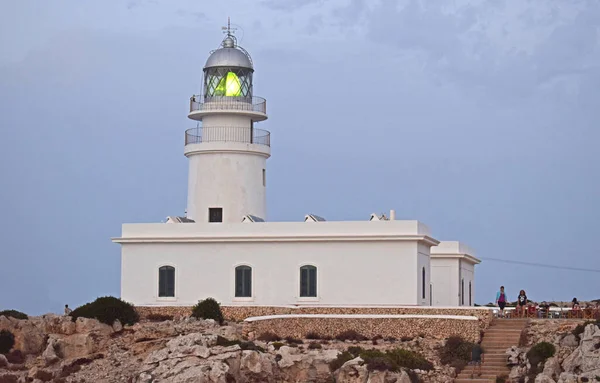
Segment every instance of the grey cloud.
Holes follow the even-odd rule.
[[[278,11],[294,11],[307,6],[315,4],[319,5],[323,4],[323,0],[264,0],[261,4],[266,7]]]
[[[322,15],[315,15],[310,18],[308,23],[305,29],[308,34],[315,34],[319,32],[323,26],[323,19]]]
[[[504,25],[504,36],[493,36],[489,22],[498,13],[507,14],[510,3],[496,4],[493,9],[484,4],[467,3],[451,12],[444,8],[444,2],[411,0],[399,10],[397,0],[384,0],[372,10],[367,10],[362,0],[352,0],[348,7],[338,10],[336,14],[346,26],[352,23],[361,23],[366,29],[366,37],[371,43],[389,46],[388,55],[408,54],[420,58],[427,69],[451,83],[455,83],[465,91],[479,91],[483,89],[491,96],[517,100],[536,92],[539,85],[548,84],[555,77],[596,75],[588,69],[599,66],[598,32],[600,5],[590,2],[584,2],[581,9],[573,8],[579,15],[570,21],[559,26],[556,5],[548,5],[540,10],[533,4],[516,17],[522,23],[521,28],[556,25],[549,36],[538,42],[530,52],[514,49],[507,50],[501,45],[515,26]]]

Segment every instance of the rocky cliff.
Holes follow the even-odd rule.
[[[47,315],[23,320],[0,317],[0,329],[7,329],[15,335],[15,347],[7,356],[0,355],[0,383],[33,382],[193,382],[318,382],[407,383],[416,381],[431,382],[451,382],[454,375],[454,368],[440,365],[437,349],[444,343],[439,340],[419,338],[401,341],[390,339],[364,342],[307,340],[281,343],[242,340],[242,326],[236,323],[221,327],[213,321],[188,318],[175,321],[145,322],[130,326],[121,326],[119,322],[109,326],[92,319],[79,318],[74,323],[70,317]],[[435,367],[429,371],[400,370],[395,372],[374,370],[370,371],[359,357],[347,361],[333,372],[329,364],[351,345],[384,350],[398,347],[421,352]]]
[[[556,383],[600,382],[600,329],[595,323],[586,323],[585,325],[580,322],[570,321],[536,320],[532,322],[528,330],[529,346],[520,348],[515,347],[507,351],[509,362],[514,365],[510,376],[510,381],[517,382]],[[547,342],[553,344],[556,351],[554,355],[538,366],[532,366],[531,362],[527,356],[527,351],[531,349],[531,346],[540,342]],[[584,326],[583,332],[574,331],[577,325]]]

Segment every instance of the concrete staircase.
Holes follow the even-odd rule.
[[[506,350],[512,346],[518,346],[521,332],[527,326],[528,319],[495,319],[485,333],[481,344],[484,351],[484,362],[481,368],[482,375],[479,377],[475,374],[474,379],[470,379],[473,369],[471,365],[464,368],[454,381],[457,383],[495,383],[497,376],[506,375],[510,374],[510,368],[507,367],[507,359]]]

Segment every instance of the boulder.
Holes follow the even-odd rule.
[[[49,338],[48,343],[46,348],[42,354],[42,358],[43,358],[46,366],[52,365],[53,364],[60,360],[60,358],[57,353],[56,351],[58,348],[58,342],[57,340],[53,338]]]
[[[113,333],[113,327],[103,323],[97,320],[88,318],[80,317],[75,321],[76,328],[75,329],[77,334],[92,333],[96,333],[105,336],[107,336]]]
[[[560,340],[560,347],[576,347],[580,344],[576,336],[572,334],[569,334]]]
[[[553,380],[557,380],[559,377],[562,371],[560,364],[560,363],[557,357],[551,357],[545,362],[543,371],[541,375],[545,375],[553,379]]]
[[[334,373],[335,380],[336,382],[353,383],[367,383],[369,374],[366,365],[361,365],[364,361],[359,357],[358,357],[347,362],[339,369]]]
[[[547,375],[543,374],[539,374],[535,379],[534,383],[556,383],[552,378]]]
[[[242,355],[240,363],[240,375],[244,377],[246,380],[260,382],[270,382],[274,381],[273,368],[273,363],[274,361],[270,355],[255,351],[247,350],[242,352]]]
[[[2,354],[0,354],[0,368],[6,367],[10,364],[9,363],[6,357]]]
[[[61,338],[54,345],[57,355],[63,358],[67,359],[84,357],[94,353],[102,346],[99,341],[101,340],[89,333],[79,333]]]
[[[30,320],[20,320],[10,317],[0,316],[0,330],[8,330],[14,335],[15,339],[14,349],[20,350],[24,354],[40,354],[44,349],[46,345],[46,334]]]
[[[116,319],[112,326],[113,331],[115,332],[119,332],[123,330],[123,326],[119,320],[117,319]]]

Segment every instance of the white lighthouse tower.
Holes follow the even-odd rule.
[[[228,23],[226,35],[219,48],[211,53],[203,69],[203,89],[201,95],[194,95],[190,100],[190,112],[188,117],[199,122],[199,127],[186,130],[185,145],[185,156],[189,158],[187,217],[198,223],[205,222],[241,222],[244,217],[249,215],[266,220],[266,161],[270,156],[270,132],[255,128],[255,123],[267,119],[265,99],[253,95],[253,62],[248,52],[239,46]]]

